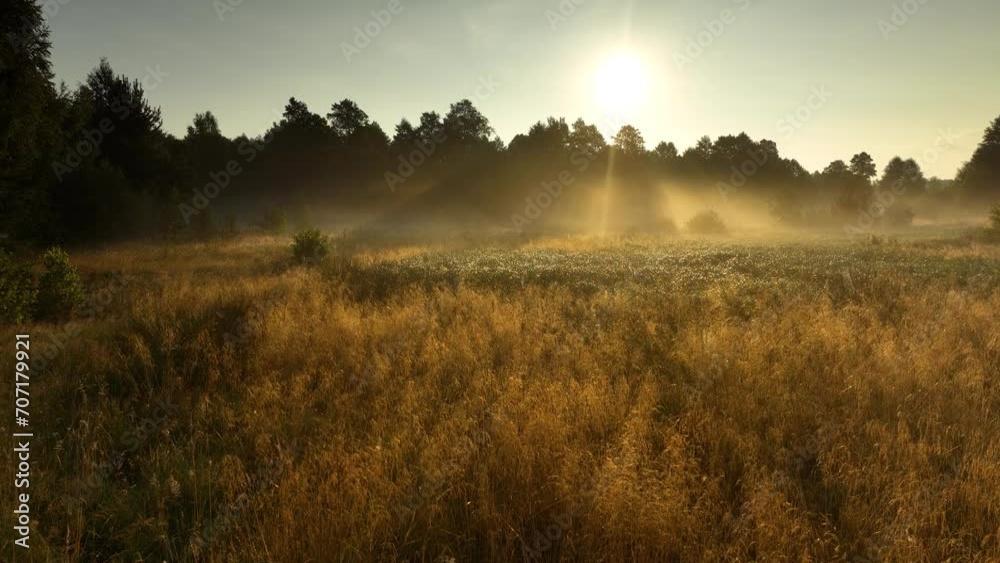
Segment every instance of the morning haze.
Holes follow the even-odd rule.
[[[505,87],[480,105],[505,142],[547,114],[596,122],[617,111],[597,106],[586,88],[600,63],[624,47],[632,50],[655,79],[644,105],[630,113],[641,120],[640,129],[650,142],[669,141],[684,149],[701,137],[746,131],[750,136],[783,139],[775,123],[804,103],[811,86],[826,85],[837,97],[798,134],[791,154],[811,170],[821,168],[835,157],[847,158],[863,138],[865,148],[882,163],[898,153],[916,154],[933,141],[939,127],[969,134],[926,172],[949,179],[971,152],[984,123],[994,116],[983,91],[995,91],[1000,83],[996,67],[1000,51],[990,29],[1000,15],[1000,5],[989,0],[915,2],[920,8],[885,38],[878,20],[893,25],[894,1],[803,2],[792,0],[641,2],[565,0],[576,9],[561,22],[545,13],[560,13],[560,2],[401,1],[403,11],[372,44],[348,64],[341,49],[386,1],[347,2],[245,0],[230,11],[207,0],[180,0],[173,3],[69,0],[49,20],[54,39],[53,59],[56,75],[72,84],[83,79],[98,58],[106,55],[121,72],[139,76],[147,65],[160,65],[171,77],[149,97],[164,110],[165,130],[181,135],[194,112],[212,109],[226,135],[262,132],[292,94],[318,108],[344,97],[354,99],[387,131],[402,117],[414,119],[427,109],[445,110],[450,103],[468,96],[480,77],[492,73]],[[672,57],[727,8],[737,16],[694,63],[680,71]],[[927,111],[944,105],[949,111]]]
[[[1000,117],[996,2],[943,0],[471,1],[387,0],[368,2],[5,0],[0,25],[0,339],[0,394],[8,440],[0,456],[7,484],[0,496],[0,561],[341,562],[969,562],[1000,562]]]

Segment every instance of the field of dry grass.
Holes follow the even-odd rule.
[[[929,241],[848,242],[831,240],[559,239],[518,243],[337,240],[332,258],[321,268],[292,267],[286,239],[249,238],[200,244],[128,245],[71,253],[93,297],[88,315],[66,325],[29,325],[35,358],[46,358],[33,374],[33,508],[38,511],[30,554],[38,561],[783,561],[1000,561],[1000,254],[995,246]],[[0,512],[11,514],[10,495],[1,495]],[[11,416],[4,416],[0,430],[13,432]],[[9,374],[13,351],[0,360]],[[11,376],[0,387],[13,397]]]

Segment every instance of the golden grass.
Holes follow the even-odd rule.
[[[383,297],[361,298],[353,286],[366,281],[345,271],[419,256],[427,247],[355,248],[322,271],[287,267],[287,240],[244,239],[210,244],[125,246],[73,255],[91,285],[120,270],[130,282],[93,320],[79,321],[79,333],[31,383],[36,436],[32,498],[37,520],[31,555],[53,561],[985,561],[1000,561],[1000,387],[1000,297],[996,277],[971,283],[960,273],[910,282],[891,270],[858,262],[865,289],[845,297],[818,280],[808,291],[756,292],[722,270],[703,291],[628,286],[581,293],[559,284],[398,286]],[[980,272],[997,272],[996,252],[919,247],[894,250],[923,260],[976,259]],[[532,242],[522,250],[586,251],[594,241],[560,240]],[[66,327],[26,326],[39,350]],[[10,515],[10,495],[3,495],[0,510]],[[172,406],[160,417],[157,399]]]

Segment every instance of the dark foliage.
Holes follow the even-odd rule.
[[[666,141],[649,148],[638,126],[618,124],[602,133],[596,124],[550,117],[503,145],[485,115],[467,98],[450,105],[446,115],[425,111],[414,123],[404,118],[394,127],[392,139],[353,99],[336,101],[325,116],[315,113],[301,100],[290,98],[279,121],[259,136],[225,137],[213,112],[198,113],[180,140],[162,131],[161,112],[147,101],[148,82],[117,74],[104,58],[76,89],[53,86],[49,59],[50,41],[39,5],[29,0],[8,0],[0,29],[0,163],[0,219],[11,239],[35,244],[93,242],[139,237],[211,236],[218,230],[211,217],[232,217],[231,223],[257,224],[264,210],[296,210],[296,228],[312,226],[316,206],[373,215],[375,224],[396,225],[419,216],[509,225],[522,209],[561,195],[615,184],[619,223],[607,227],[624,230],[654,230],[667,219],[656,210],[662,185],[680,185],[714,198],[770,202],[774,220],[808,226],[821,208],[827,215],[897,224],[909,223],[912,198],[927,196],[993,203],[1000,190],[1000,117],[989,127],[979,148],[960,172],[955,184],[927,180],[914,159],[893,158],[878,179],[876,163],[866,151],[811,175],[797,161],[781,156],[774,140],[754,140],[744,133],[702,139],[685,151]],[[592,204],[584,197],[565,197],[541,219],[523,227],[528,231],[585,216]],[[261,227],[270,232],[284,232],[286,222],[275,215]]]

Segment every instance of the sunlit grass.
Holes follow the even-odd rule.
[[[32,383],[37,435],[32,497],[39,512],[33,552],[55,560],[238,561],[517,560],[656,561],[988,561],[1000,558],[1000,426],[998,422],[1000,362],[1000,282],[996,246],[926,241],[755,240],[678,238],[573,238],[469,243],[333,240],[333,255],[322,269],[293,267],[287,239],[240,239],[202,244],[131,245],[73,255],[92,291],[114,270],[130,281],[92,320],[78,320],[79,332]],[[66,327],[27,326],[39,353]],[[173,405],[162,418],[157,402]],[[4,494],[0,510],[13,510]]]

